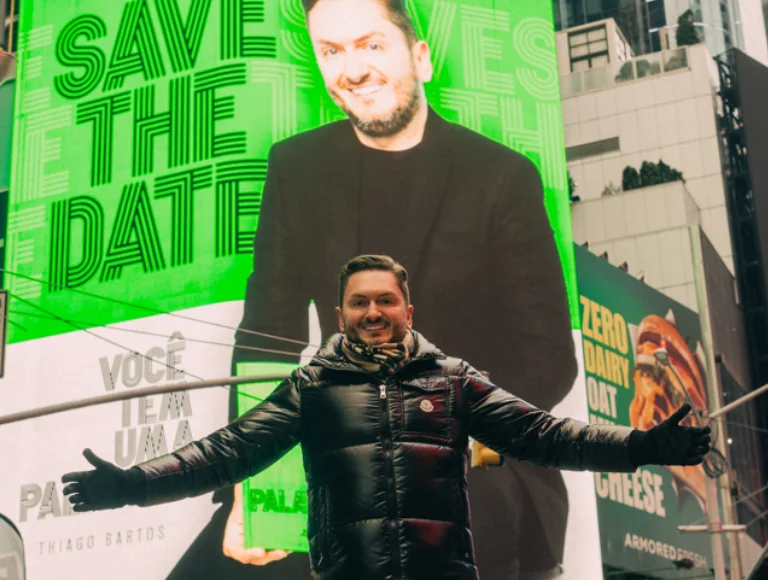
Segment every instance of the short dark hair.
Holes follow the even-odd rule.
[[[412,20],[404,4],[404,0],[372,0],[383,6],[389,15],[390,21],[402,31],[407,41],[412,44],[418,42],[418,36]],[[302,0],[304,10],[307,15],[321,0]]]
[[[350,276],[361,271],[385,271],[393,273],[397,279],[398,285],[403,295],[406,305],[410,305],[410,293],[408,283],[408,272],[402,265],[389,256],[383,255],[360,255],[347,262],[341,269],[339,275],[339,307],[343,306],[343,301],[344,295]]]

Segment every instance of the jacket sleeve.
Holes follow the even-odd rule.
[[[567,470],[582,470],[612,472],[634,472],[636,467],[629,458],[629,437],[633,429],[626,427],[589,425],[572,419],[558,418],[497,387],[488,381],[476,370],[464,363],[463,390],[468,401],[470,412],[470,424],[469,435],[488,447],[508,458],[520,460],[536,465]]]
[[[505,176],[494,204],[491,232],[491,246],[495,273],[493,278],[499,302],[498,314],[500,322],[514,329],[514,341],[506,345],[507,359],[499,379],[512,381],[509,386],[512,392],[543,409],[550,410],[570,392],[577,374],[577,369],[569,309],[562,268],[553,233],[545,207],[542,182],[535,164],[518,155]]]
[[[311,299],[301,278],[301,248],[296,247],[298,220],[298,200],[292,199],[298,193],[282,186],[281,176],[287,166],[286,161],[281,161],[281,147],[278,143],[270,151],[267,173],[262,195],[258,226],[254,239],[253,270],[247,282],[243,319],[236,334],[234,361],[263,361],[296,363],[302,346],[286,341],[254,334],[250,331],[301,341],[308,341],[308,308]],[[298,353],[290,355],[269,351],[285,351]]]
[[[140,505],[149,506],[204,494],[241,481],[268,468],[299,443],[299,395],[295,372],[291,377],[282,382],[269,397],[242,416],[225,427],[200,440],[193,442],[174,452],[137,465],[145,475],[145,499]]]

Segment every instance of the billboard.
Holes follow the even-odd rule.
[[[77,10],[39,0],[25,0],[20,42],[11,219],[9,269],[25,276],[7,282],[10,290],[39,306],[67,313],[87,310],[95,325],[136,318],[147,314],[129,306],[63,291],[78,287],[127,302],[151,298],[152,309],[165,312],[243,298],[242,282],[251,271],[252,238],[259,222],[260,190],[266,175],[268,152],[274,142],[344,117],[327,93],[308,37],[300,0],[230,0],[78,2]],[[569,284],[574,287],[561,126],[550,7],[543,1],[505,12],[479,0],[462,2],[411,2],[417,33],[431,45],[434,80],[426,86],[428,102],[444,116],[527,154],[539,165]],[[66,323],[28,320],[24,331],[13,332],[12,343],[71,331]],[[206,283],[211,272],[218,276],[215,284]]]
[[[430,48],[415,65],[430,108],[421,152],[430,171],[408,176],[421,193],[403,213],[391,208],[389,216],[412,215],[401,236],[367,239],[364,172],[377,173],[376,154],[356,139],[347,118],[354,114],[327,79],[333,63],[318,61],[301,0],[161,0],[79,1],[73,5],[24,0],[21,9],[5,282],[10,298],[6,376],[0,383],[0,406],[8,413],[141,386],[231,375],[240,362],[299,363],[333,331],[335,276],[342,262],[370,247],[396,257],[410,270],[421,309],[415,326],[447,351],[459,354],[502,381],[528,367],[516,393],[547,409],[580,390],[539,375],[558,371],[536,361],[553,357],[532,334],[510,354],[500,335],[485,332],[489,321],[533,314],[562,291],[545,283],[552,270],[533,271],[542,284],[495,310],[479,290],[500,292],[502,279],[520,284],[513,268],[534,268],[539,243],[534,237],[520,254],[505,236],[535,221],[511,211],[510,191],[542,188],[568,294],[566,331],[579,325],[551,4],[543,0],[501,8],[492,0],[407,1],[415,33]],[[233,536],[241,552],[258,541],[243,519],[262,498],[246,485],[244,498],[230,491],[148,509],[128,508],[117,513],[73,514],[61,494],[60,474],[86,466],[78,454],[86,446],[123,468],[171,451],[221,426],[234,416],[230,390],[215,390],[145,398],[1,428],[4,436],[23,443],[2,451],[2,460],[19,467],[0,483],[0,512],[15,524],[24,540],[27,578],[61,577],[63,570],[78,570],[77,577],[206,577],[292,578],[307,572],[306,554],[297,553],[263,567],[236,563],[227,544]],[[538,168],[538,176],[479,170],[443,163],[447,132],[459,135],[458,125],[526,156]],[[546,473],[547,482],[529,503],[554,516],[536,543],[554,566],[561,559],[569,504],[559,475]],[[454,327],[484,329],[461,336],[442,325],[447,309],[468,316],[452,296],[478,306],[473,319]],[[519,504],[502,495],[473,503],[475,524],[482,527],[482,514]],[[490,280],[494,267],[483,244],[490,244],[511,270]],[[274,295],[286,300],[270,308],[276,325],[262,324],[258,310]],[[254,253],[253,238],[258,229],[269,248],[288,248],[280,255]],[[495,550],[500,567],[509,565],[507,552],[523,553],[521,536],[515,550]],[[501,489],[507,466],[482,477]],[[254,322],[253,330],[232,339],[241,321]],[[295,149],[315,136],[319,142],[310,154]],[[379,81],[404,72],[378,66]],[[347,35],[351,21],[339,19],[338,29]],[[314,216],[303,223],[291,222],[291,215]],[[559,385],[551,391],[536,388],[539,382]]]
[[[670,415],[686,401],[698,412],[707,411],[706,364],[698,315],[694,312],[599,258],[580,246],[576,246],[576,254],[582,321],[583,349],[590,423],[621,425],[647,430]],[[662,569],[672,561],[687,558],[692,560],[696,568],[710,569],[711,565],[711,541],[707,534],[678,534],[677,526],[706,521],[707,506],[704,468],[700,466],[645,466],[630,474],[594,473],[603,563],[627,571]],[[671,367],[662,365],[654,354],[662,346],[669,354]],[[693,412],[683,423],[701,424]]]

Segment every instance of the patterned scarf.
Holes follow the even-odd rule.
[[[350,361],[369,372],[387,374],[392,374],[405,365],[414,348],[414,339],[409,330],[402,343],[388,343],[372,346],[360,342],[350,341],[345,335],[341,345],[342,351]]]

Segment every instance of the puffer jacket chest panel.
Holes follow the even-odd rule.
[[[326,372],[301,385],[300,392],[302,409],[301,426],[302,449],[310,503],[310,514],[322,514],[321,526],[333,528],[353,522],[384,518],[386,514],[386,482],[380,430],[380,402],[378,385],[368,382],[371,378],[353,373],[336,373],[329,381]]]
[[[405,377],[397,381],[393,391],[393,448],[393,461],[395,480],[399,483],[396,488],[397,495],[398,517],[436,521],[459,522],[463,525],[468,525],[465,476],[467,437],[461,421],[463,399],[458,378],[428,369]]]
[[[464,472],[467,461],[466,455],[463,451],[433,444],[403,442],[396,445],[393,455],[396,482],[403,484],[396,486],[398,517],[404,519],[410,518],[428,521],[455,522],[463,526],[469,526],[468,503],[466,496],[466,482]]]
[[[309,382],[300,389],[301,406],[302,410],[300,432],[301,441],[304,454],[318,459],[343,449],[363,445],[375,444],[379,438],[379,388],[363,376],[346,373],[342,381],[321,380]]]
[[[450,376],[443,376],[433,373],[421,373],[404,377],[396,382],[394,394],[397,404],[393,406],[393,435],[395,439],[403,442],[424,443],[433,443],[452,447],[461,442],[460,423],[459,419],[462,413],[459,380]]]

